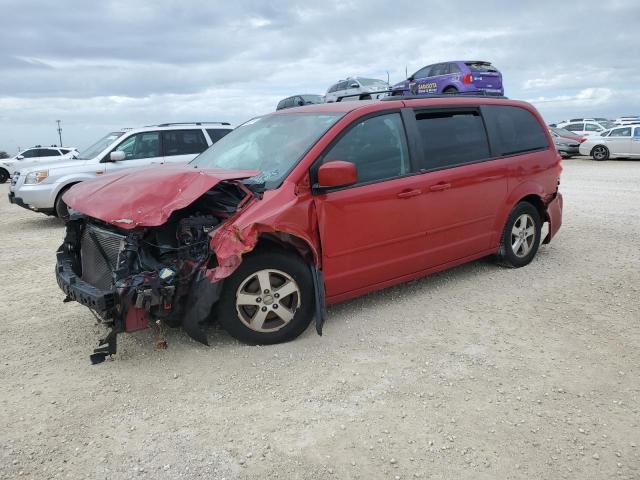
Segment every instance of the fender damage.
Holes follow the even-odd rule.
[[[65,196],[65,201],[75,212],[68,221],[65,239],[57,253],[56,275],[59,286],[67,295],[64,301],[77,301],[91,309],[112,330],[90,357],[96,364],[115,352],[117,333],[138,331],[152,325],[181,326],[195,340],[208,344],[204,328],[219,297],[226,278],[241,264],[243,255],[253,250],[263,236],[297,250],[311,265],[316,292],[316,329],[321,332],[324,308],[318,250],[319,242],[314,207],[309,195],[291,195],[288,202],[261,202],[262,196],[275,194],[247,186],[242,180],[253,176],[257,172],[203,171],[184,167],[171,167],[112,176],[72,188]],[[116,191],[120,195],[116,206],[109,199]],[[294,187],[285,185],[282,190],[287,191]],[[122,191],[127,192],[127,198],[122,198]]]

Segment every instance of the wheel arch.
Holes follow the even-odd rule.
[[[511,212],[518,203],[525,201],[533,205],[539,213],[543,223],[549,221],[549,217],[546,206],[544,202],[544,192],[541,186],[531,182],[526,182],[517,187],[510,195],[505,203],[502,211],[496,217],[496,221],[494,225],[494,236],[492,245],[498,247],[500,242],[500,238],[504,227]]]

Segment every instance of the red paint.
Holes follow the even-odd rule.
[[[344,116],[307,152],[278,189],[264,192],[262,199],[250,197],[240,211],[211,233],[211,245],[219,264],[205,273],[214,282],[231,275],[242,261],[242,256],[254,249],[261,236],[268,235],[291,244],[323,270],[328,303],[345,300],[382,288],[458,265],[496,252],[507,217],[515,205],[525,197],[531,197],[543,205],[545,219],[550,222],[549,241],[561,226],[562,198],[557,189],[561,166],[550,136],[539,114],[529,104],[504,99],[451,97],[410,100],[348,102],[318,105],[281,110],[274,115],[293,115],[304,111],[345,112]],[[338,135],[360,118],[378,112],[415,107],[462,107],[479,105],[506,105],[525,108],[534,114],[547,136],[549,149],[430,172],[420,173],[372,184],[314,193],[311,188],[313,181],[342,181],[347,177],[345,168],[324,166],[327,176],[312,177],[312,167]],[[256,172],[199,171],[192,168],[163,166],[133,172],[112,175],[74,187],[65,195],[65,201],[74,209],[126,229],[137,225],[152,226],[162,224],[172,211],[186,206],[222,180],[246,178]],[[120,224],[116,219],[133,219],[134,225]]]
[[[95,180],[80,183],[71,188],[62,199],[74,210],[124,229],[132,229],[138,226],[158,226],[164,224],[172,212],[186,207],[220,182],[225,180],[246,178],[256,175],[256,171],[196,169],[188,165],[157,165],[149,167],[113,173]]]
[[[349,162],[337,160],[332,160],[322,165],[318,170],[318,184],[322,187],[333,187],[351,185],[357,182],[357,173],[355,165]]]
[[[148,328],[149,322],[145,315],[145,310],[141,308],[135,308],[131,306],[127,311],[125,322],[125,331],[129,333]]]

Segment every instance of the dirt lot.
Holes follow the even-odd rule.
[[[61,222],[7,204],[7,185],[0,186],[0,272],[0,478],[146,478],[473,479],[571,479],[640,478],[640,162],[566,160],[562,188],[565,198],[565,223],[553,244],[542,248],[533,264],[519,271],[499,268],[485,260],[330,308],[323,338],[311,328],[293,343],[269,347],[244,347],[216,328],[210,331],[211,348],[194,342],[178,329],[168,332],[169,349],[155,352],[151,330],[121,337],[116,360],[92,367],[87,358],[103,330],[83,306],[64,303],[53,276],[54,252],[63,235]]]

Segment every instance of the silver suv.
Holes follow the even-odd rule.
[[[389,85],[386,81],[376,79],[357,77],[350,77],[344,80],[340,80],[329,88],[325,96],[325,102],[329,103],[333,102],[376,99],[386,96],[389,89]]]
[[[10,203],[39,212],[64,218],[68,215],[67,207],[62,198],[65,192],[74,185],[80,182],[93,179],[99,176],[132,168],[167,163],[187,163],[232,130],[232,126],[226,122],[196,122],[192,123],[170,123],[111,132],[94,144],[78,154],[77,158],[62,162],[42,163],[16,172],[12,177],[9,198]]]
[[[37,163],[49,163],[54,161],[67,160],[76,157],[79,151],[74,147],[58,147],[54,145],[49,147],[45,146],[38,145],[19,152],[14,156],[0,161],[0,184],[6,182],[14,173],[14,172],[26,167],[31,166]]]

